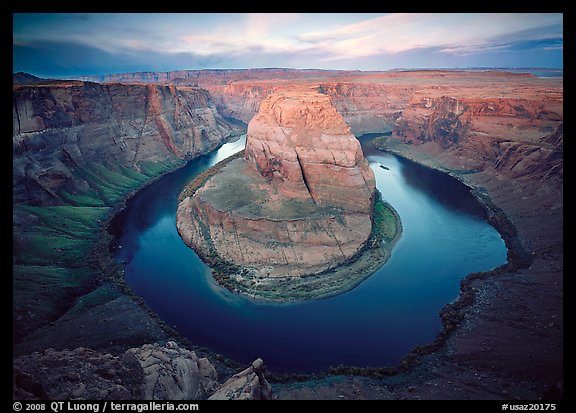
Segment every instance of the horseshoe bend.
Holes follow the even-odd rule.
[[[244,157],[230,160],[199,188],[197,181],[191,184],[196,190],[184,189],[177,213],[177,227],[184,241],[212,266],[216,280],[229,288],[255,297],[282,301],[325,297],[343,292],[357,285],[379,267],[390,254],[390,249],[400,233],[397,228],[387,244],[382,244],[373,231],[374,205],[376,201],[391,212],[391,207],[376,199],[375,179],[358,141],[327,95],[319,93],[315,87],[301,88],[295,87],[274,92],[262,101],[259,111],[249,123]],[[394,228],[400,227],[397,215],[392,214]]]
[[[563,13],[312,13],[124,14],[13,13],[12,399],[46,400],[289,399],[499,399],[498,408],[515,405],[508,400],[543,400],[532,406],[553,411],[563,395],[564,364],[563,315]]]

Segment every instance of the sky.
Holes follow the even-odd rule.
[[[416,13],[398,14],[318,13],[262,14],[255,13],[171,14],[125,14],[21,13],[13,15],[13,72],[22,71],[45,77],[79,76],[142,71],[165,71],[189,69],[277,67],[361,70],[388,70],[398,68],[511,67],[563,68],[563,13],[557,13],[446,13],[424,14]]]

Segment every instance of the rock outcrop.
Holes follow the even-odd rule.
[[[127,354],[133,355],[138,361],[144,373],[143,384],[143,395],[145,400],[192,400],[203,399],[213,392],[217,385],[218,377],[216,371],[207,358],[198,358],[194,352],[180,348],[174,341],[170,341],[163,347],[153,344],[147,344],[141,347],[128,350]]]
[[[37,352],[14,359],[14,397],[20,399],[112,399],[120,400],[135,399],[158,400],[191,400],[206,399],[217,386],[217,373],[207,358],[198,358],[194,352],[182,348],[172,341],[168,341],[164,346],[157,344],[147,344],[137,348],[132,348],[120,355],[105,354],[89,349],[80,347],[73,350],[57,350],[49,349],[41,353]]]
[[[94,400],[110,399],[116,400],[139,399],[143,397],[142,389],[143,371],[137,360],[130,354],[115,356],[80,347],[73,350],[65,350],[57,351],[50,349],[14,359],[13,364],[13,395],[15,399],[48,399],[71,400],[75,399]]]
[[[263,361],[258,359],[247,369],[233,376],[219,387],[216,369],[207,358],[199,358],[194,352],[183,348],[173,341],[169,341],[164,345],[156,344],[146,344],[140,347],[130,349],[118,356],[81,347],[71,350],[62,350],[58,351],[51,349],[16,358],[13,362],[13,399],[106,400],[193,400],[216,399],[271,400],[271,388],[264,375],[265,371]]]
[[[374,175],[363,155],[360,145],[333,106],[329,97],[310,89],[282,91],[272,94],[261,103],[259,112],[249,124],[245,159],[237,159],[229,163],[192,196],[182,200],[177,211],[177,227],[183,239],[206,259],[211,262],[217,257],[245,268],[250,273],[262,277],[299,276],[318,273],[335,267],[350,259],[365,246],[371,231],[371,218],[375,187]]]
[[[265,367],[263,361],[259,358],[253,362],[251,366],[241,372],[234,375],[215,391],[209,398],[209,400],[271,400],[272,396],[272,390],[264,375],[265,371]]]
[[[360,144],[333,105],[329,96],[314,92],[278,92],[272,94],[261,103],[259,112],[249,124],[245,154],[245,159],[261,176],[265,178],[287,198],[310,200],[319,205],[331,205],[369,215],[372,207],[372,197],[375,188],[374,175],[364,158]]]

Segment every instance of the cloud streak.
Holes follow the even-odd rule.
[[[115,56],[123,65],[129,56],[150,65],[150,71],[169,62],[181,64],[188,61],[198,64],[230,61],[239,67],[251,67],[257,65],[330,68],[383,69],[402,66],[403,62],[418,62],[417,56],[421,54],[421,67],[431,60],[446,62],[445,67],[465,63],[467,57],[471,63],[481,56],[497,61],[512,52],[519,62],[530,62],[532,58],[526,54],[520,59],[517,45],[530,43],[538,52],[533,56],[548,56],[547,61],[562,66],[563,28],[563,14],[476,14],[336,14],[321,14],[41,14],[14,14],[13,46],[21,51],[14,56],[25,56],[27,61],[33,60],[33,50],[48,44],[69,44],[74,51],[85,47],[86,55],[104,55],[112,70]],[[14,68],[22,66],[15,57]],[[153,63],[159,57],[165,61]]]

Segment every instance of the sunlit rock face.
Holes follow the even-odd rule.
[[[236,159],[227,165],[191,197],[185,198],[179,205],[177,216],[178,229],[184,240],[204,257],[216,254],[228,261],[248,268],[263,276],[291,276],[317,273],[334,267],[350,259],[366,244],[371,230],[371,217],[375,186],[374,175],[363,155],[360,145],[341,116],[334,107],[330,97],[308,88],[293,90],[283,90],[273,93],[261,102],[259,111],[249,124],[245,159]]]

